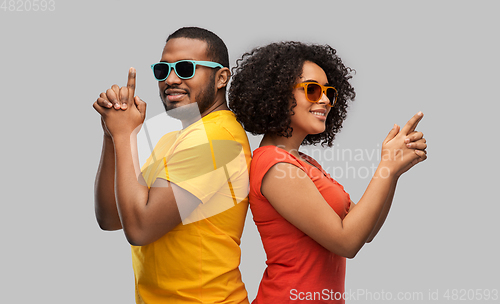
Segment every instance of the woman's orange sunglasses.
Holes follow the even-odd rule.
[[[334,87],[330,86],[324,86],[318,83],[314,82],[303,82],[295,85],[294,88],[303,87],[306,98],[309,102],[316,103],[321,99],[324,93],[331,102],[327,106],[333,107],[337,100],[337,91]]]

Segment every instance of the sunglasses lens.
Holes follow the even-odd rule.
[[[311,83],[309,83],[306,88],[306,93],[309,100],[313,102],[316,102],[320,100],[322,95],[322,91],[321,87],[317,84]]]
[[[178,76],[182,78],[190,78],[194,76],[194,64],[190,62],[186,61],[180,61],[182,62],[178,62],[175,67],[175,70]]]
[[[161,80],[167,78],[170,69],[169,65],[158,63],[159,64],[155,64],[153,69],[154,75],[154,76],[157,80]]]
[[[329,99],[332,106],[335,102],[336,96],[336,91],[332,88],[328,88],[326,92],[326,94],[328,98]]]

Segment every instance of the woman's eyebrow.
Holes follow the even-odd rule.
[[[311,82],[320,83],[318,81],[312,79],[303,81],[304,82]],[[324,86],[331,86],[328,82],[324,84],[322,85]]]

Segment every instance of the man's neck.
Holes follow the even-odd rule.
[[[197,121],[213,112],[225,110],[229,110],[227,103],[225,99],[221,99],[223,100],[216,102],[203,112],[200,116],[194,117],[191,119],[187,119],[181,120],[182,126],[184,130],[186,128]]]
[[[217,100],[207,109],[202,113],[201,112],[201,117],[204,117],[209,114],[216,111],[227,110],[229,110],[225,97],[224,99]]]

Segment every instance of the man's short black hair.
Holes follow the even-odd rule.
[[[216,62],[220,64],[225,67],[229,68],[229,57],[227,48],[225,44],[222,39],[212,32],[208,30],[202,28],[196,27],[184,27],[177,30],[168,36],[166,42],[174,38],[185,38],[196,39],[204,41],[207,43],[207,47],[206,54],[210,61]]]

